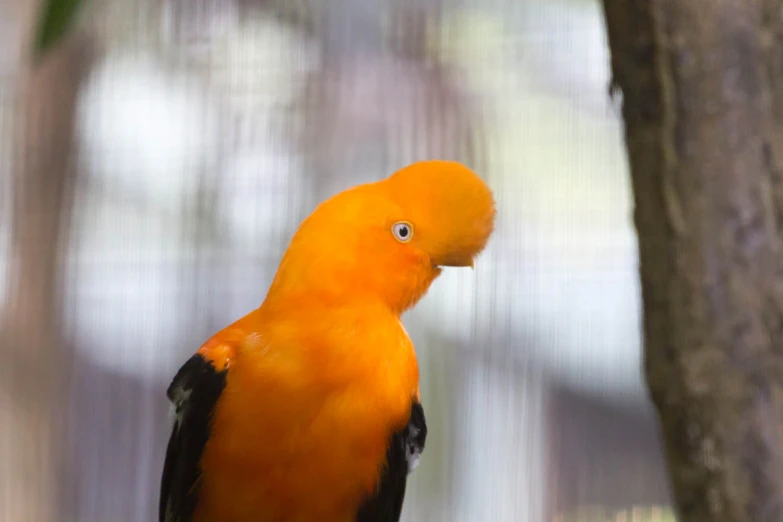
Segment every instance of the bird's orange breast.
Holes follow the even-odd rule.
[[[315,521],[352,522],[361,501],[375,488],[391,434],[407,424],[412,398],[418,395],[418,369],[413,347],[397,317],[378,309],[340,309],[330,317],[308,313],[307,306],[299,306],[294,314],[265,316],[263,309],[225,329],[208,344],[211,354],[230,361],[227,383],[217,405],[210,436],[201,461],[203,473],[195,519],[200,522],[310,522]]]

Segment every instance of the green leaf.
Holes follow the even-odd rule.
[[[81,0],[44,0],[42,9],[38,23],[34,51],[35,57],[40,58],[47,51],[56,44],[66,35],[67,31],[76,19],[76,15],[83,1]]]

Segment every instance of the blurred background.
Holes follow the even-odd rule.
[[[0,0],[0,521],[145,522],[156,520],[159,480],[170,425],[165,390],[176,370],[209,335],[259,305],[291,233],[317,202],[351,185],[381,178],[412,161],[435,158],[459,160],[480,172],[495,190],[499,210],[497,234],[473,271],[447,270],[418,307],[403,318],[421,361],[423,402],[431,430],[424,459],[409,484],[404,521],[673,522],[654,413],[641,380],[640,301],[632,207],[618,100],[609,98],[609,61],[600,3],[596,0],[331,0],[109,0],[89,3],[64,41],[35,67],[28,57],[39,4],[36,0]]]

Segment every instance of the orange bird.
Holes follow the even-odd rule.
[[[299,227],[283,257],[267,295],[260,307],[214,335],[181,367],[167,391],[176,413],[163,469],[159,510],[159,522],[397,522],[400,517],[408,474],[415,468],[425,443],[427,429],[419,392],[419,372],[413,345],[399,318],[424,295],[444,266],[472,267],[474,258],[483,250],[494,228],[495,207],[491,190],[474,172],[456,162],[428,161],[410,165],[385,179],[351,188],[322,203]]]

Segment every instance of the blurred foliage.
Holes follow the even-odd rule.
[[[76,16],[82,4],[82,0],[45,0],[42,10],[39,17],[36,34],[34,52],[37,58],[42,57],[45,53],[62,39],[76,19]]]
[[[608,59],[597,0],[538,0],[498,3],[381,0],[320,3],[309,0],[162,0],[118,1],[46,0],[36,3],[36,54],[40,57],[84,29],[101,51],[79,101],[76,122],[80,181],[64,289],[66,343],[74,348],[68,371],[66,466],[61,519],[83,522],[149,522],[168,433],[164,390],[179,365],[206,336],[259,304],[293,229],[316,199],[426,155],[468,158],[466,133],[476,139],[480,170],[498,192],[499,232],[475,273],[447,272],[405,323],[417,347],[432,436],[425,463],[411,478],[402,519],[434,521],[474,520],[550,522],[674,522],[670,510],[619,507],[662,503],[657,497],[607,499],[582,492],[623,490],[624,483],[657,484],[656,471],[616,457],[612,439],[573,437],[569,451],[551,443],[548,429],[564,429],[551,400],[554,384],[612,401],[645,396],[641,380],[635,247],[619,114],[607,103]],[[0,295],[3,288],[3,194],[0,187]],[[11,156],[14,140],[0,138],[0,171]],[[588,499],[605,507],[552,515]],[[556,479],[557,502],[546,501],[549,473]],[[15,112],[0,105],[0,131]],[[557,472],[576,477],[568,491]],[[551,472],[549,458],[562,463],[562,471]],[[614,453],[613,458],[573,456]]]

